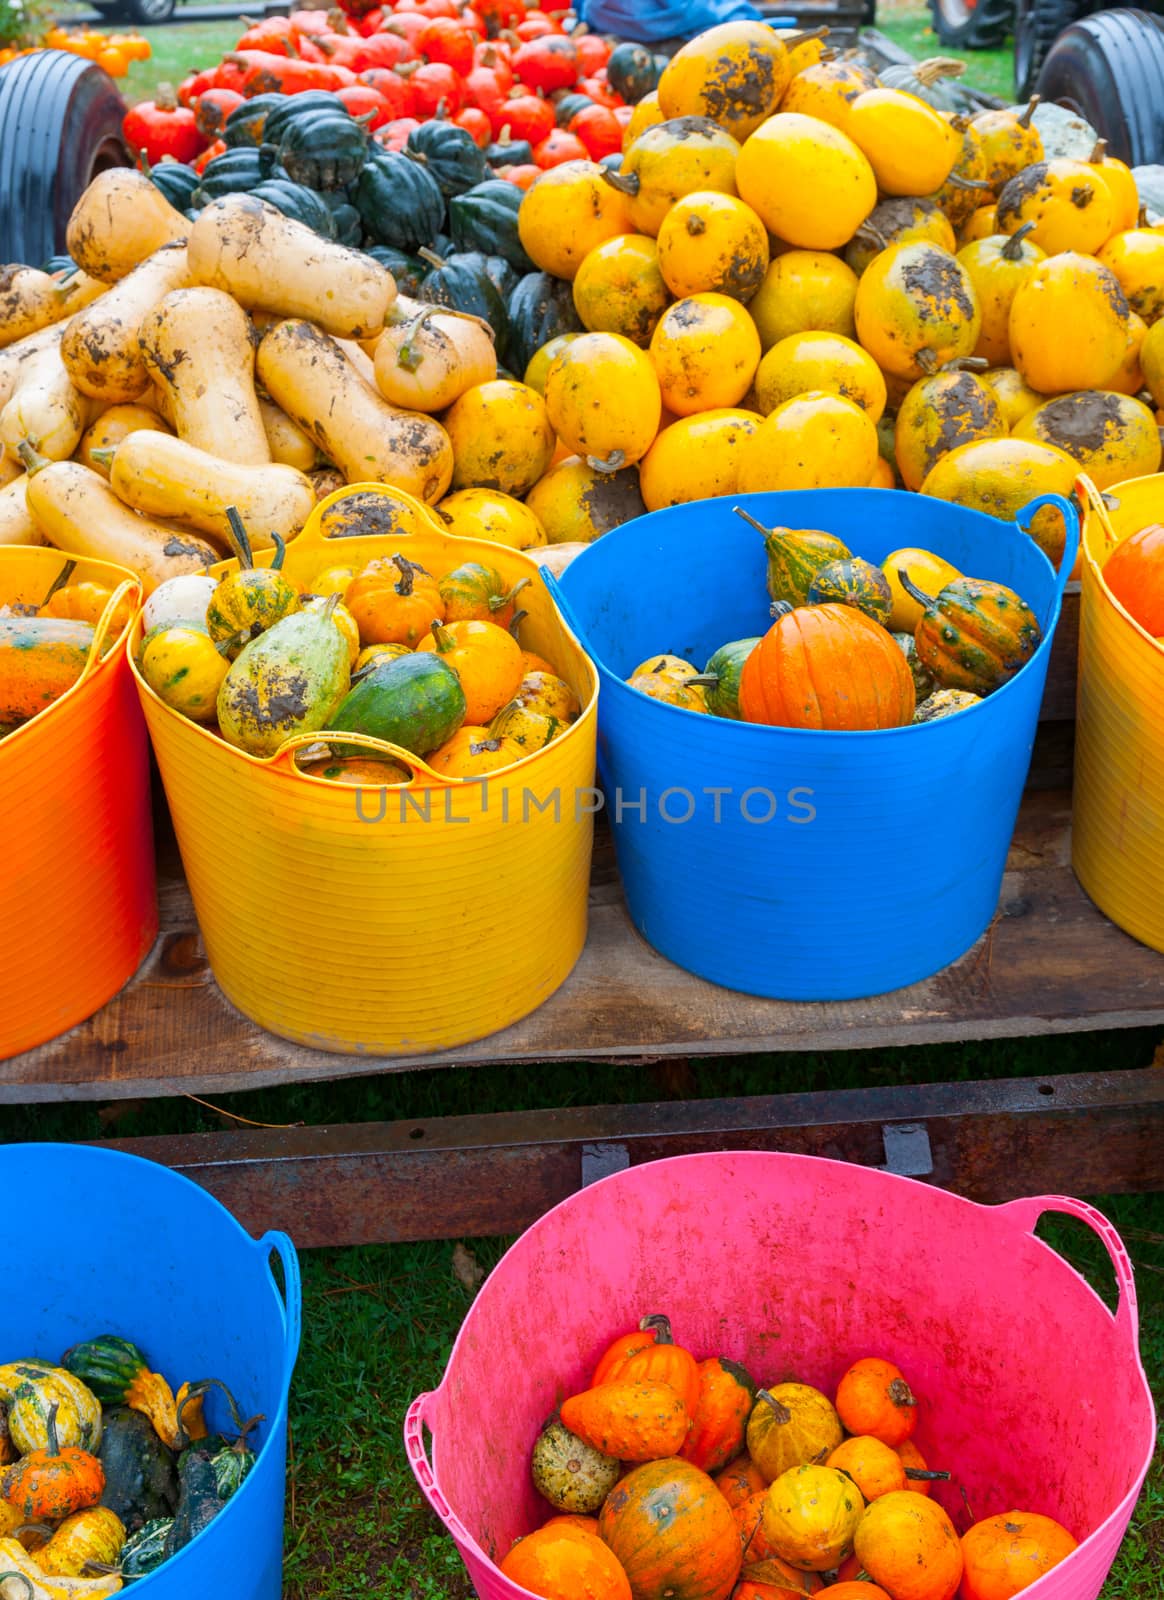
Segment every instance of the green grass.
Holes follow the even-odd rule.
[[[944,47],[933,32],[929,10],[925,5],[906,4],[880,7],[876,25],[889,39],[918,59],[941,55],[967,61],[967,70],[963,80],[969,86],[1009,101],[1014,97],[1013,54],[1011,47],[986,51],[964,52]]]

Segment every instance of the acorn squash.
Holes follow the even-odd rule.
[[[493,328],[499,357],[508,354],[509,322],[505,301],[488,269],[487,257],[477,251],[467,251],[444,259],[422,247],[423,256],[432,265],[420,284],[420,297],[427,302],[481,318]]]
[[[284,167],[252,148],[231,149],[210,161],[202,172],[200,182],[192,197],[192,204],[197,206],[228,194],[249,192],[268,178],[290,179],[290,174]]]
[[[656,89],[660,75],[659,60],[643,44],[624,42],[615,47],[606,64],[607,79],[613,89],[630,105],[636,105],[643,97]]]
[[[508,354],[516,370],[523,373],[536,352],[551,340],[564,334],[585,332],[574,302],[571,282],[543,271],[534,271],[523,276],[510,296],[508,304],[509,338]]]
[[[277,93],[257,95],[246,100],[229,114],[222,133],[223,142],[230,148],[252,147],[257,149],[264,141],[264,132],[267,120],[271,113],[285,106],[288,97]]]
[[[524,249],[518,230],[518,214],[524,200],[523,191],[502,179],[490,178],[454,196],[449,205],[449,225],[455,247],[460,251],[477,250],[486,255],[502,257],[522,274],[534,270],[534,263]]]
[[[293,180],[321,191],[343,189],[357,178],[367,157],[368,136],[363,127],[340,104],[333,108],[320,108],[293,116],[280,131],[276,140],[268,129],[265,142],[276,145],[279,159]]]
[[[165,197],[175,209],[183,211],[192,206],[194,194],[201,182],[200,175],[190,166],[174,161],[165,161],[149,167],[147,173],[150,181]]]
[[[259,184],[249,193],[273,206],[283,214],[311,228],[324,238],[335,239],[337,235],[335,216],[323,197],[313,189],[295,181],[273,178]],[[345,208],[355,216],[357,227],[357,239],[344,242],[359,243],[359,215],[345,202]]]
[[[366,253],[388,269],[392,274],[400,294],[414,298],[419,296],[424,278],[432,269],[429,263],[414,255],[387,245],[372,245],[367,248]],[[360,221],[358,210],[356,216]]]
[[[422,124],[408,135],[404,150],[405,155],[421,164],[436,181],[443,195],[450,197],[461,194],[486,181],[488,177],[486,157],[467,131],[451,122],[433,120]]]
[[[445,218],[445,200],[435,180],[424,168],[400,153],[379,150],[369,158],[356,181],[353,199],[367,232],[375,242],[413,253],[421,246],[431,246]]]

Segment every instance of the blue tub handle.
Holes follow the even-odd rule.
[[[540,575],[567,627],[584,648],[588,648],[585,635],[564,595],[558,578],[547,569],[541,568]]]
[[[282,1265],[284,1278],[283,1298],[285,1327],[284,1388],[289,1389],[300,1346],[302,1305],[301,1274],[296,1250],[289,1236],[281,1231],[274,1230],[266,1232],[257,1242],[256,1246],[275,1284],[275,1279],[270,1267],[270,1254],[277,1254]]]
[[[1031,501],[1016,514],[1015,523],[1022,533],[1030,535],[1030,526],[1036,513],[1045,506],[1054,506],[1063,516],[1066,528],[1066,537],[1064,553],[1055,577],[1055,594],[1057,603],[1061,601],[1064,590],[1073,570],[1079,546],[1080,522],[1078,510],[1073,501],[1056,494],[1044,494]]]

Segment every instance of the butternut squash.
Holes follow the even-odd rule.
[[[65,318],[103,293],[107,286],[80,272],[63,281],[30,267],[11,265],[0,267],[0,348],[4,348]]]
[[[189,252],[191,270],[197,282],[228,292],[246,309],[306,318],[337,337],[366,338],[382,329],[397,290],[391,273],[368,255],[320,238],[311,228],[286,216],[252,194],[232,194],[213,201],[203,209],[190,231]]]
[[[70,217],[66,234],[67,252],[85,273],[106,283],[115,283],[166,243],[186,240],[191,225],[144,175],[132,169],[113,168],[99,174],[81,196]]]
[[[141,331],[141,344],[147,368],[167,399],[179,437],[214,456],[241,465],[269,464],[271,456],[254,382],[254,353],[247,316],[229,295],[214,288],[196,287],[168,293],[145,317]]]
[[[8,402],[24,377],[27,366],[46,350],[60,345],[65,324],[58,323],[20,340],[0,351],[0,410]]]
[[[47,541],[29,512],[26,499],[28,480],[27,474],[22,470],[20,476],[0,489],[0,546],[13,545],[44,545]]]
[[[274,401],[259,396],[259,406],[273,462],[293,467],[302,472],[308,472],[319,463],[319,453],[313,441]]]
[[[123,502],[148,516],[176,520],[229,543],[230,524],[226,507],[235,506],[248,532],[253,549],[271,548],[276,532],[286,543],[298,533],[315,507],[315,493],[309,480],[295,468],[278,464],[248,467],[226,462],[169,435],[143,430],[128,434],[116,448],[110,468],[110,485]]]
[[[368,385],[375,389],[376,383],[374,363],[359,342],[345,339],[337,339],[336,342],[350,365]]]
[[[428,412],[443,410],[476,385],[496,379],[497,361],[493,338],[486,325],[474,318],[423,308],[416,318],[404,324],[388,328],[376,344],[375,379],[381,394],[393,405]]]
[[[93,452],[115,450],[130,433],[143,429],[168,435],[171,430],[156,412],[141,403],[111,406],[87,429],[75,454],[76,459],[108,480],[109,469],[107,464],[94,458]]]
[[[171,243],[154,253],[115,285],[97,302],[71,318],[61,343],[61,356],[75,387],[88,397],[116,404],[138,400],[152,383],[138,340],[143,320],[165,295],[190,284],[185,246]]]
[[[4,447],[0,445],[0,489],[6,486],[22,475],[24,469],[15,454],[7,451]]]
[[[356,372],[336,342],[305,321],[284,321],[265,333],[258,350],[258,373],[270,396],[299,423],[350,482],[388,482],[431,504],[443,497],[452,480],[453,450],[446,431],[431,417],[394,409]]]
[[[42,455],[54,460],[65,460],[73,454],[88,423],[84,400],[75,388],[63,363],[59,343],[43,350],[26,365],[20,385],[0,413],[0,443],[13,452],[25,441],[29,441]]]
[[[47,541],[67,554],[110,562],[133,570],[141,577],[146,598],[166,579],[188,573],[203,573],[223,557],[209,542],[145,518],[130,510],[96,472],[76,462],[32,462],[27,479],[27,508]]]
[[[38,714],[73,686],[85,668],[95,632],[92,623],[42,616],[0,617],[0,724],[20,723]]]

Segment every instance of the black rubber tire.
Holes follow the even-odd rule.
[[[1164,20],[1137,10],[1113,10],[1089,16],[1069,27],[1050,49],[1036,86],[1044,100],[1059,102],[1085,117],[1108,143],[1109,153],[1133,166],[1164,163]]]
[[[41,51],[16,60],[0,71],[0,262],[38,263],[65,250],[66,223],[78,198],[98,171],[130,164],[120,134],[126,107],[111,78],[95,65],[69,52]]]
[[[1088,15],[1094,9],[1091,0],[1017,0],[1014,30],[1014,76],[1016,100],[1025,102],[1034,93],[1044,61],[1059,35],[1075,22]]]
[[[93,0],[94,8],[108,19],[129,22],[139,27],[158,25],[171,19],[176,9],[177,0]]]
[[[977,0],[973,5],[964,0],[929,0],[934,31],[942,45],[962,50],[989,49],[1004,46],[1014,20],[1015,0]]]

